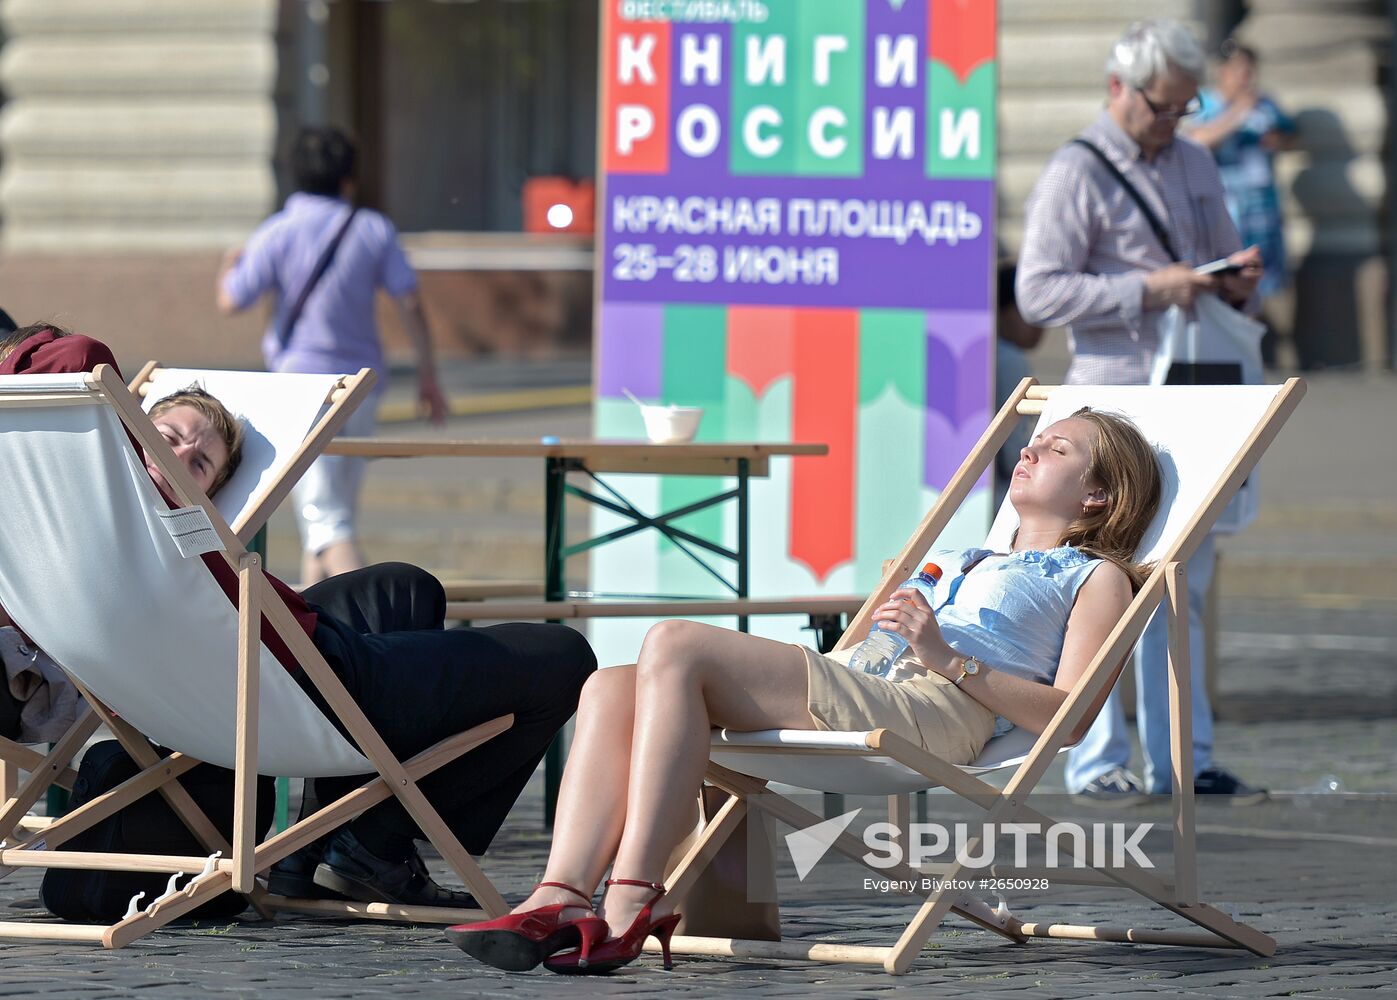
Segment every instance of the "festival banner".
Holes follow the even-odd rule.
[[[602,0],[596,431],[603,437],[643,437],[640,416],[626,390],[649,402],[704,406],[698,440],[818,441],[830,445],[829,457],[776,461],[771,478],[753,482],[752,595],[868,592],[985,428],[992,411],[996,29],[995,0]],[[595,590],[725,596],[709,575],[662,539],[640,537],[593,551],[592,576]],[[637,486],[634,496],[658,513],[714,492],[719,483],[670,477]],[[989,524],[989,499],[983,482],[940,541],[943,546],[977,544]],[[708,509],[681,522],[690,531],[730,546],[732,515]],[[614,631],[618,655],[634,655],[643,624],[609,623],[593,637]],[[754,622],[755,631],[797,638],[788,622]]]

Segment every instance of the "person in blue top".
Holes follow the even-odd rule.
[[[1217,86],[1200,90],[1201,108],[1188,132],[1189,137],[1212,150],[1218,166],[1228,210],[1245,245],[1259,246],[1264,268],[1258,291],[1264,298],[1281,291],[1286,282],[1286,265],[1281,208],[1274,170],[1275,153],[1295,148],[1295,123],[1271,97],[1261,92],[1258,85],[1258,58],[1255,50],[1229,39],[1221,48],[1222,61],[1216,73]]]
[[[1120,416],[1084,409],[1049,426],[1023,447],[1008,492],[1021,521],[1009,552],[972,551],[936,589],[934,608],[918,590],[900,589],[872,615],[878,623],[909,638],[909,646],[889,679],[847,669],[850,651],[827,656],[806,648],[686,620],[661,621],[647,633],[636,664],[597,671],[585,685],[561,792],[546,879],[510,916],[449,929],[452,942],[487,964],[510,970],[531,968],[543,960],[553,972],[606,972],[635,959],[648,935],[666,944],[676,921],[661,886],[670,852],[691,829],[692,807],[708,764],[711,728],[869,731],[883,727],[958,765],[971,762],[994,734],[999,720],[1040,733],[1047,726],[1127,608],[1143,577],[1133,558],[1160,505],[1161,475],[1154,451],[1135,426]],[[609,867],[613,873],[599,912],[590,910],[591,895]],[[1072,737],[1079,740],[1092,718],[1089,713]]]
[[[240,246],[227,254],[216,287],[217,308],[230,315],[248,308],[269,292],[277,299],[262,344],[269,371],[338,374],[373,368],[379,376],[378,392],[387,384],[387,372],[375,314],[375,293],[381,288],[395,301],[401,323],[418,355],[418,394],[423,412],[438,426],[444,422],[448,407],[439,387],[431,343],[418,292],[418,280],[401,247],[393,223],[375,210],[353,207],[357,150],[348,137],[335,128],[306,128],[297,136],[290,161],[298,190]],[[306,585],[366,565],[355,536],[357,504],[365,459],[342,456],[323,456],[315,460],[292,494],[303,546],[301,582]],[[376,396],[357,410],[341,432],[346,436],[371,436],[375,429]],[[305,295],[299,315],[291,314]],[[329,262],[316,278],[322,258]]]

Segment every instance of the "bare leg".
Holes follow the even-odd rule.
[[[648,632],[636,668],[635,716],[626,818],[614,869],[614,876],[656,882],[662,881],[669,853],[687,831],[688,806],[697,796],[708,761],[711,727],[720,726],[745,731],[777,728],[816,729],[808,708],[808,684],[804,654],[791,645],[694,622],[673,620],[660,623]],[[608,890],[602,911],[614,934],[627,928],[651,892],[641,887],[615,886]],[[655,909],[656,916],[667,911],[663,900]]]
[[[543,880],[563,882],[591,894],[614,856],[625,824],[635,706],[636,668],[632,665],[597,670],[585,683],[578,708],[576,728],[560,790],[553,843]],[[557,903],[579,903],[575,895],[556,888],[542,887],[515,909],[516,912]],[[580,917],[586,912],[580,907],[568,917]]]
[[[324,577],[332,576],[362,568],[368,563],[356,540],[351,538],[332,543],[320,551],[318,556]]]
[[[301,583],[303,587],[312,585],[330,577],[362,568],[368,564],[362,551],[355,540],[347,539],[333,543],[317,552],[303,551],[301,574]]]
[[[307,587],[320,582],[326,578],[318,554],[308,551],[303,551],[300,579],[301,587]]]

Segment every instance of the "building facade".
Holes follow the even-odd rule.
[[[223,250],[240,242],[287,193],[276,155],[302,123],[331,122],[351,129],[364,148],[360,199],[394,218],[423,277],[429,316],[445,354],[539,356],[586,350],[591,340],[589,238],[584,234],[524,235],[525,185],[532,177],[584,181],[595,171],[598,6],[581,0],[0,0],[0,303],[22,322],[51,319],[113,342],[124,361],[256,365],[261,315],[224,319],[212,309],[212,282]],[[1194,19],[1214,35],[1233,27],[1261,53],[1266,84],[1301,122],[1302,149],[1281,158],[1290,256],[1296,267],[1292,338],[1281,360],[1304,365],[1389,365],[1383,152],[1390,128],[1382,84],[1391,28],[1382,0],[1001,0],[1000,232],[1009,250],[1017,245],[1024,199],[1048,155],[1094,114],[1101,102],[1105,51],[1126,20],[1164,14]],[[386,315],[390,348],[403,346]]]

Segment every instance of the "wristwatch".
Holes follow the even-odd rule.
[[[961,687],[963,681],[969,676],[974,676],[980,674],[982,663],[972,656],[966,657],[961,666],[961,671],[959,675],[953,682],[956,687]]]

